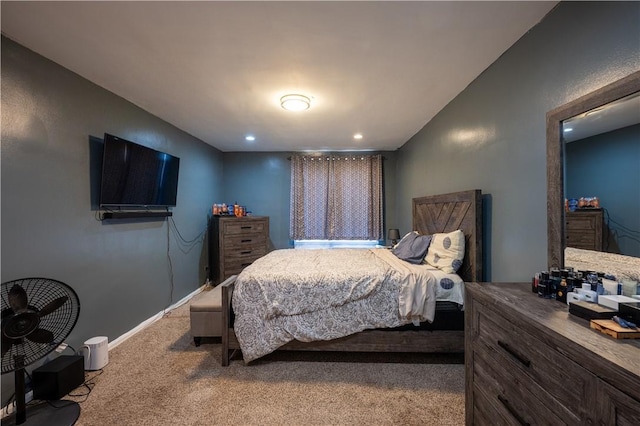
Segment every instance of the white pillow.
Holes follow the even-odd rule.
[[[427,254],[425,259],[426,263],[443,271],[450,274],[455,273],[461,267],[465,251],[465,239],[464,234],[460,229],[449,233],[438,233],[434,234],[428,249]]]

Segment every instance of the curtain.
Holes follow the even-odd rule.
[[[303,155],[293,155],[292,160],[290,220],[290,238],[296,240],[312,239],[333,240],[383,240],[383,204],[382,155],[325,155],[321,156]]]

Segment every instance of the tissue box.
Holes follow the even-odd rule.
[[[630,297],[625,296],[621,295],[599,295],[598,298],[598,304],[606,306],[619,311],[619,303],[630,303],[637,302],[637,300]]]

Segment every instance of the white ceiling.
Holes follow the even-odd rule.
[[[640,123],[640,93],[636,93],[568,119],[563,122],[563,138],[565,142],[572,142],[596,135],[619,129]]]
[[[483,71],[555,6],[556,2],[497,1],[329,2],[217,2],[1,2],[2,33],[10,38],[223,151],[393,150],[404,144]],[[303,93],[313,97],[312,107],[304,112],[293,113],[281,110],[278,99],[286,93]],[[248,133],[256,136],[254,143],[243,140]],[[358,132],[365,136],[359,142],[352,137]]]

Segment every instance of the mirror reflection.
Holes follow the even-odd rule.
[[[640,93],[635,93],[619,100],[583,113],[562,122],[562,136],[564,148],[565,246],[640,257]]]

